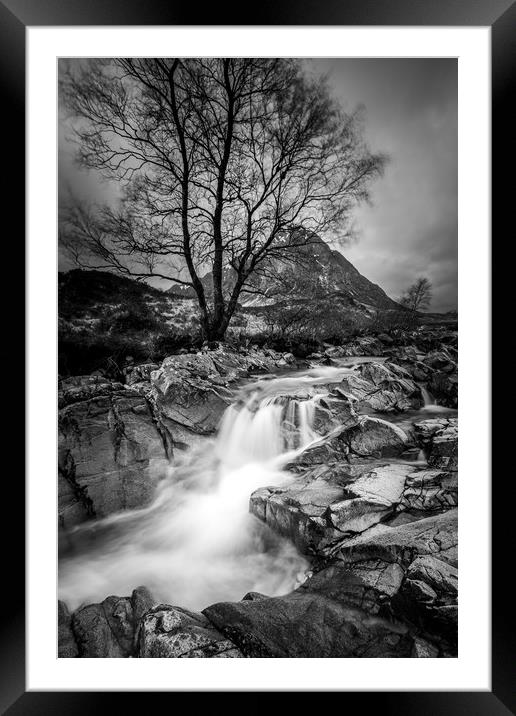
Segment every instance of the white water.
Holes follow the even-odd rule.
[[[447,408],[443,406],[438,405],[434,397],[427,389],[424,385],[420,385],[421,394],[424,402],[424,405],[422,409],[424,412],[429,413],[435,414],[444,415],[448,413],[456,413],[455,409]]]
[[[284,464],[318,437],[312,426],[318,395],[313,387],[341,380],[348,368],[322,367],[293,376],[260,381],[247,387],[238,401],[224,413],[216,440],[207,439],[180,464],[168,468],[158,486],[154,503],[144,509],[120,513],[76,529],[70,536],[70,547],[59,563],[59,595],[73,610],[82,604],[100,601],[109,595],[128,596],[137,585],[146,585],[158,600],[197,610],[221,600],[239,600],[248,590],[274,595],[288,592],[304,579],[309,564],[289,542],[274,535],[249,512],[249,497],[258,487],[282,485],[295,478],[281,470]]]
[[[424,407],[427,407],[435,405],[436,403],[435,399],[429,391],[425,387],[421,385],[420,387],[422,396],[424,403]]]

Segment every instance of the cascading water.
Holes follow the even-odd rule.
[[[424,385],[420,385],[421,394],[424,402],[424,407],[427,407],[436,405],[436,400]]]
[[[127,595],[138,585],[145,584],[158,600],[192,609],[201,609],[217,601],[238,600],[248,591],[257,591],[272,595],[287,593],[303,580],[309,564],[289,542],[273,534],[248,511],[249,497],[259,487],[285,484],[295,478],[281,469],[284,464],[318,437],[313,427],[317,402],[322,396],[313,388],[329,382],[338,382],[349,369],[326,367],[307,371],[300,375],[260,381],[248,388],[244,396],[225,411],[216,440],[207,439],[180,464],[167,468],[151,505],[143,509],[120,513],[75,529],[69,536],[69,546],[59,562],[59,595],[73,610],[81,604],[100,601],[110,594]]]

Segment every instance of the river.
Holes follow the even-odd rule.
[[[243,385],[223,415],[216,437],[204,439],[165,470],[160,463],[160,478],[153,503],[139,510],[123,512],[77,527],[70,533],[66,548],[60,550],[59,577],[59,595],[73,611],[83,604],[101,601],[109,595],[127,596],[139,585],[146,585],[159,601],[198,611],[218,601],[240,600],[246,592],[257,591],[273,596],[289,592],[306,578],[311,565],[288,540],[278,537],[249,512],[249,496],[258,487],[283,485],[296,478],[282,467],[320,437],[313,428],[314,405],[326,394],[326,385],[339,382],[357,363],[381,358],[343,359],[337,366],[321,366],[278,376],[262,376]],[[416,411],[380,416],[407,429],[418,420],[457,412],[435,405],[431,396],[426,394],[424,407]],[[414,463],[421,464],[425,457],[421,454]]]

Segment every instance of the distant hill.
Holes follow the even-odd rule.
[[[381,287],[373,283],[365,277],[338,251],[331,249],[325,241],[312,232],[306,232],[304,237],[299,236],[300,229],[291,236],[292,248],[287,246],[284,256],[267,260],[253,277],[249,286],[249,292],[240,294],[242,306],[265,306],[284,301],[288,299],[296,301],[306,299],[326,302],[331,295],[337,295],[340,300],[347,299],[346,303],[358,307],[388,310],[406,310],[388,296]],[[169,292],[174,295],[186,297],[194,297],[193,289],[173,285]],[[225,277],[225,292],[230,293],[234,280],[232,271],[227,271]],[[204,287],[208,294],[212,291],[211,272],[203,277]],[[301,240],[307,242],[300,246]]]

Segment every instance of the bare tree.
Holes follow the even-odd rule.
[[[432,296],[432,284],[426,277],[420,277],[409,287],[406,290],[399,301],[401,305],[405,306],[414,312],[427,308],[430,304]]]
[[[95,60],[69,63],[60,81],[60,95],[73,123],[79,162],[119,181],[124,194],[117,208],[68,205],[61,214],[59,235],[79,266],[111,270],[143,280],[157,276],[195,289],[205,338],[222,339],[243,290],[268,259],[295,254],[296,247],[307,244],[311,232],[327,231],[337,238],[346,232],[352,206],[367,198],[368,182],[383,170],[384,156],[371,153],[362,141],[359,114],[346,114],[331,97],[325,81],[308,79],[299,61],[279,59],[173,59]]]

